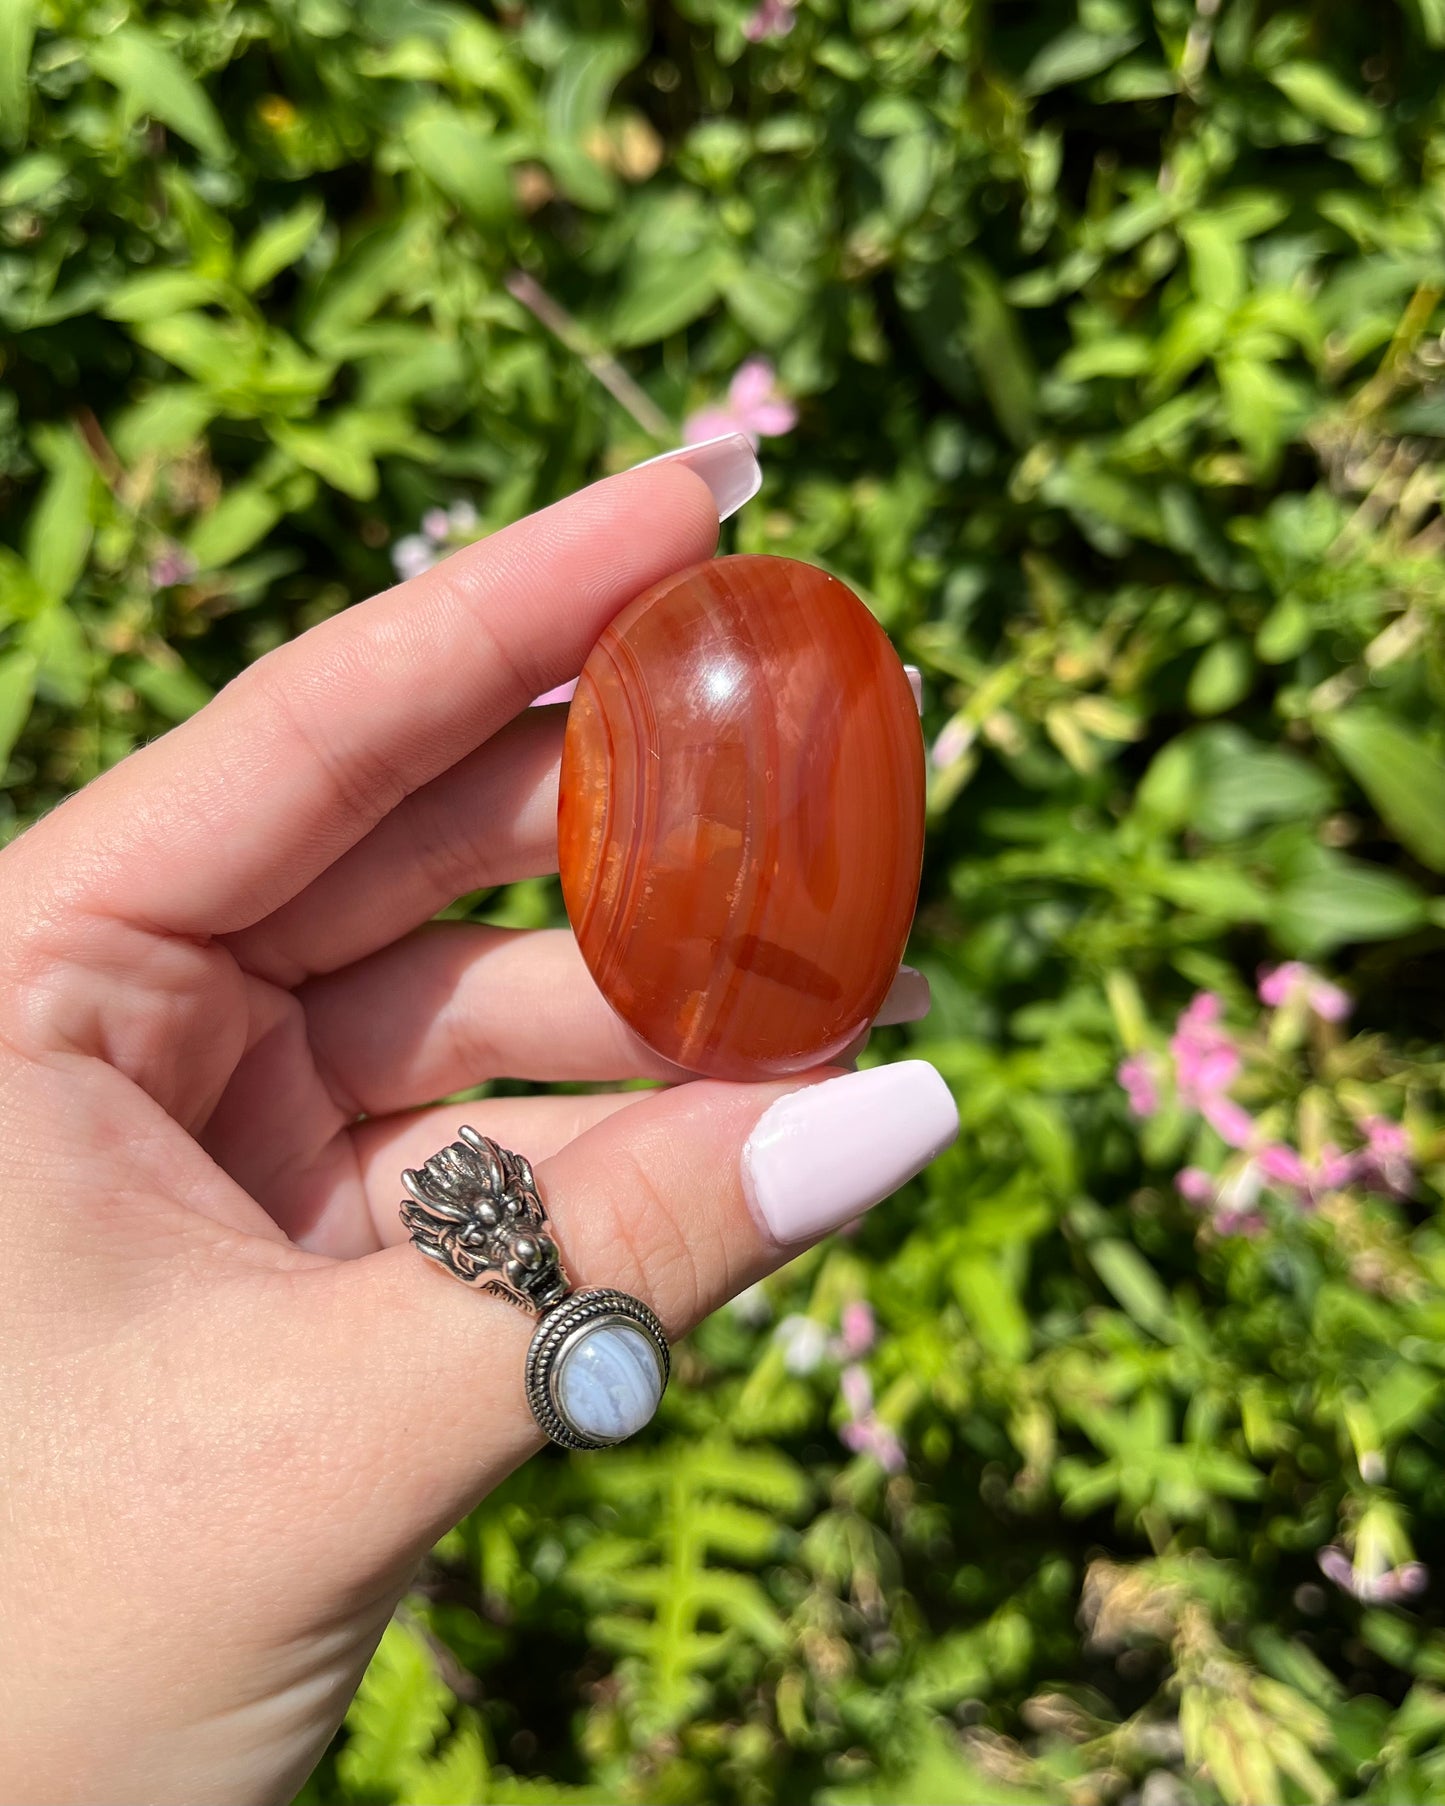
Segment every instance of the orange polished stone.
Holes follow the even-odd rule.
[[[715,560],[665,580],[627,606],[605,631],[587,661],[567,718],[559,811],[560,870],[568,913],[590,972],[618,1014],[657,1052],[691,1071],[736,1080],[796,1073],[835,1057],[871,1022],[897,970],[916,905],[924,833],[924,757],[918,712],[902,665],[877,621],[844,583],[803,562],[741,555]]]

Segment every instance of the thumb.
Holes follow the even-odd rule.
[[[536,1167],[537,1185],[572,1285],[625,1290],[652,1307],[672,1340],[736,1293],[895,1191],[953,1141],[958,1123],[955,1101],[933,1066],[911,1061],[784,1086],[696,1082],[651,1095],[606,1119]],[[403,1245],[309,1274],[320,1310],[308,1314],[313,1372],[333,1375],[326,1430],[372,1477],[366,1509],[368,1539],[423,1549],[543,1442],[524,1390],[524,1363],[535,1321],[497,1297],[474,1291]]]

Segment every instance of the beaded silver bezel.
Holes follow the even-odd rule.
[[[580,1337],[606,1322],[625,1323],[641,1330],[651,1347],[658,1367],[661,1393],[670,1377],[670,1352],[661,1321],[645,1303],[631,1295],[608,1287],[575,1291],[543,1316],[532,1338],[526,1358],[525,1383],[527,1398],[538,1424],[552,1441],[571,1450],[595,1450],[616,1445],[612,1440],[594,1438],[580,1431],[561,1411],[554,1387],[563,1359]]]

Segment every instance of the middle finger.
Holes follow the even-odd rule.
[[[557,792],[566,710],[562,705],[527,710],[481,747],[405,799],[352,848],[280,909],[257,925],[226,937],[227,945],[248,971],[289,989],[314,975],[336,972],[384,948],[471,891],[557,871]]]

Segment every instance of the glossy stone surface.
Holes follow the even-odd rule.
[[[560,1356],[552,1383],[553,1395],[561,1414],[580,1433],[598,1441],[619,1442],[643,1427],[655,1414],[663,1389],[657,1358],[646,1335],[627,1323],[604,1322],[585,1330]]]
[[[841,581],[798,561],[746,555],[719,559],[672,577],[633,601],[604,632],[584,668],[567,720],[559,813],[560,870],[568,912],[589,970],[616,1011],[656,1052],[694,1072],[738,1080],[790,1074],[833,1059],[871,1022],[900,962],[916,902],[923,848],[924,755],[917,709],[904,667],[871,613]]]

